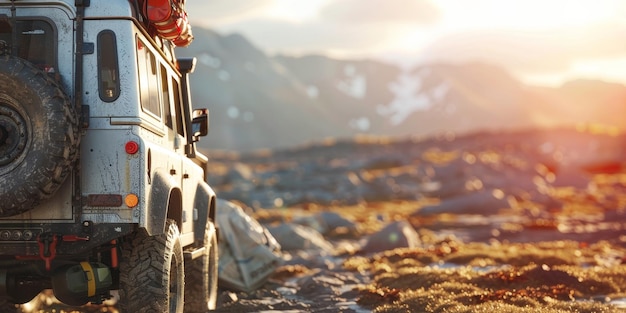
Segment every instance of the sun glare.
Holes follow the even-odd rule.
[[[541,73],[519,73],[524,75],[517,77],[527,84],[558,87],[573,77],[584,79],[600,79],[607,82],[621,83],[626,82],[626,57],[617,57],[619,58],[599,59],[592,59],[578,60],[573,62],[568,70],[563,72]]]
[[[269,6],[265,12],[265,17],[288,21],[295,23],[300,23],[309,20],[314,19],[317,15],[320,9],[327,4],[330,0],[312,0],[304,1],[282,0],[275,0],[273,5]]]
[[[620,13],[624,11],[624,5],[620,1],[602,0],[552,0],[548,1],[538,0],[515,1],[485,0],[468,2],[461,0],[441,0],[437,2],[446,13],[447,24],[456,30],[470,28],[490,28],[537,29],[571,27],[583,26],[601,22],[618,17]]]
[[[511,36],[522,36],[538,43],[545,41],[564,48],[570,42],[600,42],[591,39],[608,38],[607,34],[599,33],[611,24],[622,25],[626,23],[626,2],[611,0],[527,0],[523,1],[513,0],[504,1],[500,0],[439,0],[435,2],[443,13],[442,18],[436,25],[423,26],[416,23],[397,27],[392,38],[387,38],[388,48],[408,55],[417,55],[442,38],[461,35],[465,33],[492,33],[504,39],[510,31]],[[625,63],[615,59],[609,60],[581,59],[574,62],[568,70],[556,73],[519,73],[525,75],[533,75],[523,79],[549,85],[559,85],[574,75],[586,77],[604,77],[612,81],[626,81],[626,75],[620,65]],[[586,54],[593,58],[593,49],[607,48],[591,46],[585,48]],[[558,37],[557,34],[561,34],[568,37]],[[579,51],[578,55],[585,55]]]

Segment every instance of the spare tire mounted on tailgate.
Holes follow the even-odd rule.
[[[45,73],[26,61],[12,56],[0,56],[0,185],[4,191],[0,194],[0,217],[12,216],[29,210],[41,201],[52,196],[66,178],[77,155],[79,140],[78,120],[73,105],[57,83]]]

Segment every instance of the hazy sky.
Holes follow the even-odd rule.
[[[235,32],[243,34],[258,47],[269,53],[280,53],[296,55],[322,53],[341,58],[383,58],[399,62],[422,62],[436,60],[456,62],[479,59],[503,65],[527,81],[559,84],[563,78],[580,77],[600,78],[626,83],[626,1],[618,0],[189,0],[187,6],[193,25],[211,28],[223,34]]]

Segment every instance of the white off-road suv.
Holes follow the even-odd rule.
[[[101,302],[111,297],[111,291],[118,291],[121,312],[202,312],[215,308],[217,288],[217,252],[215,220],[215,194],[206,182],[207,158],[196,151],[195,143],[208,132],[208,113],[206,109],[192,110],[188,80],[196,59],[175,59],[174,46],[188,44],[192,38],[184,9],[184,0],[0,0],[0,312],[15,312],[15,304],[28,302],[44,289],[52,289],[59,300],[70,305]]]

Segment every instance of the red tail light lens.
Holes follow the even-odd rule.
[[[139,150],[139,145],[137,142],[133,141],[128,141],[125,145],[125,152],[131,155],[136,154]]]

